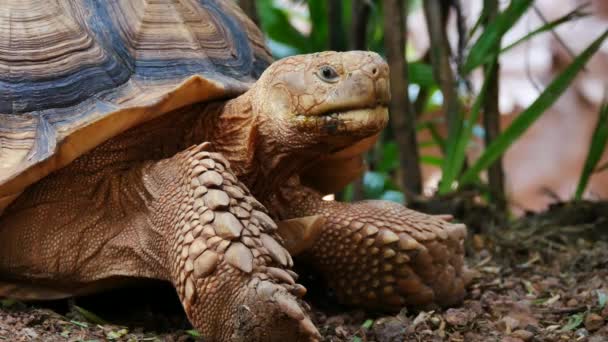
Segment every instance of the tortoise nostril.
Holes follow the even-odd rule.
[[[378,68],[374,67],[372,70],[372,73],[374,76],[378,74]]]

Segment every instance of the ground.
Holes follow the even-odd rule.
[[[544,214],[522,219],[506,225],[493,224],[491,229],[481,229],[473,222],[466,222],[472,227],[468,242],[467,264],[477,274],[462,305],[445,309],[407,311],[390,316],[342,308],[332,303],[322,291],[311,291],[312,315],[326,341],[494,341],[509,342],[532,341],[580,341],[599,342],[608,341],[608,205],[570,204],[556,207]],[[189,325],[172,289],[162,284],[152,283],[143,288],[121,290],[96,296],[41,304],[24,304],[5,300],[0,303],[0,341],[192,341],[201,340]],[[310,289],[311,279],[303,279]]]

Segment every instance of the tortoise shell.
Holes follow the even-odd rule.
[[[0,212],[28,186],[72,161],[101,143],[128,129],[182,106],[197,102],[236,96],[246,91],[272,60],[259,30],[241,11],[233,1],[187,0],[107,0],[37,1],[25,0],[4,3],[0,16],[0,137]]]

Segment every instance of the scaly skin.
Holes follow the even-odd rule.
[[[396,311],[405,306],[423,307],[433,304],[446,306],[456,304],[463,299],[468,275],[464,267],[464,239],[467,231],[463,224],[451,224],[440,218],[416,212],[394,202],[374,200],[351,203],[342,203],[335,201],[323,201],[320,193],[299,184],[298,178],[294,176],[271,201],[270,207],[276,216],[284,219],[321,214],[325,219],[322,231],[313,246],[303,253],[302,258],[308,260],[324,277],[342,303],[373,309]]]
[[[22,290],[32,285],[65,291],[68,296],[96,291],[105,278],[113,276],[158,278],[173,282],[191,323],[207,338],[213,341],[307,341],[320,336],[296,299],[306,292],[304,287],[295,283],[291,257],[281,245],[281,240],[276,234],[276,226],[264,208],[234,176],[227,161],[220,154],[206,152],[210,144],[202,144],[157,162],[145,162],[126,171],[107,170],[91,177],[75,175],[73,189],[67,193],[47,192],[45,188],[53,188],[70,177],[69,173],[49,178],[24,195],[0,221],[0,241],[11,241],[0,248],[0,278],[21,285],[14,288],[13,297],[33,298]],[[44,201],[46,196],[54,196],[49,204]],[[86,167],[85,163],[77,163],[74,167]],[[36,205],[28,205],[43,200]]]
[[[289,179],[337,152],[378,133],[387,124],[388,66],[377,54],[359,51],[343,53],[330,52],[290,57],[273,63],[247,93],[228,101],[192,105],[173,111],[111,139],[30,187],[0,215],[0,295],[31,299],[55,298],[86,293],[121,284],[121,280],[140,277],[172,281],[194,326],[210,341],[290,341],[318,339],[318,333],[296,300],[306,290],[294,282],[290,259],[275,231],[275,225],[255,199],[268,203],[274,196],[291,198],[289,194],[279,193]],[[343,286],[344,301],[374,307],[368,299],[377,296],[378,307],[395,309],[402,304],[433,301],[448,302],[461,299],[462,227],[457,228],[399,207],[380,208],[374,203],[355,204],[323,203],[315,192],[299,198],[301,188],[295,187],[292,200],[303,205],[300,211],[292,205],[277,205],[289,217],[319,213],[329,218],[322,237],[309,253],[326,275],[344,269],[362,270],[346,274],[359,288]],[[374,224],[358,231],[358,221]],[[381,276],[364,283],[367,276],[375,272]],[[379,255],[392,262],[380,261]]]

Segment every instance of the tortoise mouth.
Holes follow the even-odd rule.
[[[297,115],[297,118],[301,125],[307,129],[324,132],[330,135],[352,134],[366,136],[378,132],[384,128],[388,121],[388,109],[386,105],[378,105],[373,107],[356,108],[339,111],[329,111],[321,114],[311,115]]]

